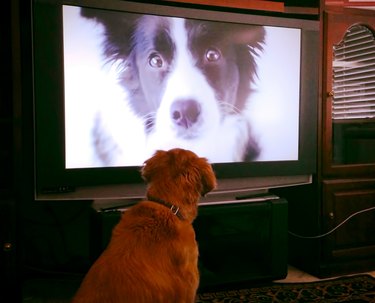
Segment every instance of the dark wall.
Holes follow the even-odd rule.
[[[90,218],[92,213],[92,209],[89,202],[74,201],[52,202],[41,202],[31,201],[23,210],[20,216],[21,234],[23,250],[23,262],[26,275],[35,274],[42,274],[75,273],[85,273],[91,263],[90,248]]]
[[[32,77],[31,24],[31,1],[25,0],[3,0],[0,12],[0,42],[2,83],[1,81],[0,126],[0,238],[3,247],[0,251],[0,276],[6,283],[1,285],[5,291],[1,293],[11,296],[21,293],[20,284],[25,278],[34,277],[48,277],[63,274],[71,274],[84,275],[93,260],[92,245],[97,242],[96,236],[101,236],[91,232],[94,214],[89,201],[34,201],[33,193],[34,187],[34,178],[33,163],[34,159],[33,136],[33,100]],[[264,219],[263,223],[268,225],[268,219]]]

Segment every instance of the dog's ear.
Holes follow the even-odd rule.
[[[209,192],[213,190],[216,186],[216,179],[215,174],[212,167],[209,163],[207,159],[203,157],[199,157],[194,153],[190,151],[176,149],[177,154],[176,155],[177,170],[175,172],[176,175],[181,175],[186,181],[187,179],[193,188],[199,186],[198,190],[201,196],[205,196]]]
[[[265,30],[263,26],[255,26],[257,25],[249,27],[250,26],[242,26],[234,27],[234,31],[232,33],[233,37],[233,41],[237,44],[246,45],[250,46],[249,50],[250,52],[254,51],[256,55],[256,50],[257,48],[260,52],[263,48],[263,45],[265,41]],[[230,35],[230,30],[229,33]]]
[[[159,150],[157,151],[156,151],[152,157],[145,161],[143,166],[141,169],[141,175],[143,179],[147,182],[151,182],[154,176],[156,175],[160,175],[161,172],[166,165],[165,161],[166,159],[167,151]]]
[[[119,14],[115,12],[111,11],[94,9],[90,8],[81,8],[81,16],[95,21],[104,25],[105,31],[106,40],[104,44],[104,52],[106,56],[110,59],[116,60],[118,58],[124,57],[128,57],[132,49],[132,43],[128,43],[132,39],[134,27],[137,21],[141,16],[137,14]]]
[[[200,170],[202,186],[202,190],[201,195],[204,196],[209,192],[216,188],[217,185],[216,180],[215,174],[212,167],[205,158],[199,158],[200,163],[201,161]]]

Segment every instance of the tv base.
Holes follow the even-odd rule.
[[[201,277],[200,282],[200,289],[206,289],[218,285],[265,280],[275,280],[284,278],[287,274],[287,200],[276,197],[272,199],[248,202],[238,201],[238,203],[211,205],[200,205],[199,214],[194,223],[200,253],[199,264]],[[97,258],[107,245],[110,239],[112,229],[120,219],[121,210],[98,211],[93,226],[92,256],[93,260]]]
[[[236,283],[259,280],[273,280],[285,278],[287,274],[287,201],[279,198],[254,202],[201,207],[197,218],[194,223],[200,254],[201,288],[223,284]]]

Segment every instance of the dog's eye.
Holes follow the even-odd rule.
[[[206,52],[206,59],[210,62],[214,62],[219,60],[221,56],[221,54],[219,50],[215,48],[208,48]]]
[[[149,58],[149,63],[151,67],[157,68],[161,68],[163,65],[163,60],[161,56],[157,54],[153,53],[155,54],[151,54]]]

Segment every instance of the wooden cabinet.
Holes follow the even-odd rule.
[[[375,16],[374,11],[367,10],[325,7],[322,13],[322,62],[322,92],[320,108],[318,159],[318,171],[311,186],[283,195],[289,200],[289,224],[290,228],[289,249],[290,263],[319,277],[327,277],[371,270],[375,270],[375,43],[374,39],[375,29]]]
[[[322,173],[324,177],[370,176],[375,177],[375,42],[374,38],[375,30],[375,15],[373,11],[366,11],[355,9],[325,11],[323,20],[324,28],[323,80],[322,133]]]
[[[15,81],[12,77],[15,71],[14,64],[17,60],[17,56],[12,47],[16,37],[12,36],[14,29],[13,24],[9,18],[16,7],[15,3],[11,0],[2,1],[2,8],[0,12],[0,37],[1,51],[0,62],[2,78],[0,86],[0,191],[0,290],[2,301],[11,301],[19,299],[16,294],[20,292],[17,284],[18,278],[17,268],[16,213],[16,204],[15,200],[16,190],[16,174],[14,170],[16,163],[16,158],[14,154],[16,148],[15,141],[15,125],[19,122],[16,118],[16,106],[13,102],[14,94],[19,92],[12,89],[15,85]]]
[[[326,229],[331,230],[338,228],[324,239],[325,248],[324,252],[326,259],[334,262],[358,259],[373,258],[375,263],[375,179],[339,179],[335,180],[324,180],[322,185],[324,206],[323,211],[325,215]]]
[[[321,261],[319,267],[319,271],[322,276],[328,276],[370,270],[375,268],[375,35],[375,14],[371,11],[352,9],[333,9],[324,11],[323,20],[323,38],[324,52],[323,56],[322,109],[322,122],[321,169],[318,176],[321,193],[320,197],[322,208],[321,231],[334,231],[321,239]]]
[[[322,95],[321,162],[321,168],[318,175],[318,186],[321,190],[319,197],[321,204],[321,221],[320,232],[333,231],[320,239],[320,261],[318,273],[322,276],[328,276],[353,272],[365,271],[375,268],[375,36],[375,16],[373,12],[355,9],[329,9],[323,13],[323,44],[324,48],[323,59]]]
[[[360,258],[367,256],[375,256],[375,212],[371,211],[371,207],[375,207],[375,36],[375,15],[371,12],[354,9],[340,11],[328,11],[324,13],[324,49],[323,98],[322,169],[321,173],[322,181],[322,192],[323,212],[327,229],[332,229],[348,217],[369,208],[369,213],[364,213],[344,224],[326,240],[326,246],[325,255],[333,259]]]

